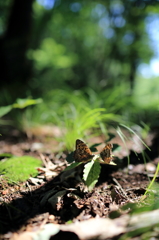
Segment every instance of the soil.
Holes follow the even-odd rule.
[[[128,203],[137,203],[140,205],[140,200],[145,192],[150,180],[153,178],[158,162],[158,138],[155,138],[153,134],[149,134],[148,139],[152,138],[148,145],[151,145],[152,151],[145,150],[151,159],[145,164],[143,163],[141,151],[139,150],[137,155],[133,153],[133,148],[131,148],[134,143],[131,139],[129,143],[129,150],[130,162],[127,166],[127,160],[124,148],[117,153],[116,166],[101,164],[101,174],[98,182],[93,190],[90,193],[82,181],[82,175],[83,165],[68,171],[62,172],[68,164],[66,160],[68,152],[54,152],[54,149],[60,149],[60,145],[56,141],[49,140],[45,138],[33,138],[29,139],[25,137],[13,136],[9,138],[3,138],[0,142],[0,153],[10,153],[19,156],[27,155],[39,158],[43,161],[43,167],[38,169],[39,175],[35,178],[31,178],[24,182],[16,184],[9,184],[4,180],[3,176],[0,176],[1,180],[0,187],[0,227],[1,239],[13,239],[13,236],[18,236],[22,233],[28,231],[35,231],[43,225],[47,223],[65,224],[69,222],[74,222],[88,220],[94,218],[111,218],[114,212],[121,215],[126,213],[120,208]],[[103,137],[98,138],[92,138],[89,145],[103,141]],[[114,142],[123,145],[117,137]],[[132,209],[127,209],[128,213]]]

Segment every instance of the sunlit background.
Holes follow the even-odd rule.
[[[8,0],[0,4],[1,15],[0,20],[1,46],[1,72],[2,86],[0,100],[2,106],[12,104],[19,98],[41,98],[44,102],[34,107],[34,112],[28,108],[23,115],[23,130],[34,123],[43,124],[65,125],[68,118],[73,119],[81,117],[82,112],[98,108],[103,108],[111,114],[121,116],[119,122],[123,120],[129,125],[137,124],[142,126],[158,127],[159,93],[159,1],[138,1],[134,0],[96,1],[91,2],[82,0],[77,2],[69,0],[64,1],[56,0],[34,0],[25,1],[23,5],[19,6],[20,2]],[[21,11],[17,10],[17,6],[21,7]],[[114,121],[113,116],[110,121]]]
[[[159,76],[159,15],[155,13],[154,14],[150,14],[146,17],[145,21],[146,25],[146,30],[148,34],[151,41],[151,45],[154,51],[154,57],[151,59],[149,64],[143,64],[141,63],[138,68],[139,73],[143,75],[146,79],[147,78],[154,76]],[[107,26],[109,21],[110,20],[105,18],[100,20],[99,25],[100,26],[105,30],[107,39],[109,37],[111,38],[113,35],[113,31],[107,31]],[[55,4],[55,0],[38,0],[36,1],[46,9],[51,9],[53,8]],[[117,13],[121,14],[124,10],[124,6],[120,4],[120,1],[116,1],[114,5],[114,10]],[[81,6],[80,2],[76,2],[70,5],[70,9],[74,12],[76,12],[80,11],[81,7]],[[100,16],[104,11],[104,6],[98,4],[98,8],[97,6],[95,10]],[[125,24],[125,20],[121,18],[118,18],[116,24],[120,27]],[[129,36],[125,36],[125,40],[129,41],[129,44],[131,44],[133,39]],[[143,6],[142,7],[144,8],[146,3],[142,2]]]

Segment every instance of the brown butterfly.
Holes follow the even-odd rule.
[[[113,158],[112,157],[112,152],[113,144],[110,144],[110,143],[106,145],[101,152],[100,155],[102,159],[105,163],[109,164]]]
[[[76,141],[76,150],[74,152],[74,158],[76,162],[86,162],[94,157],[94,156],[91,151],[86,144],[82,141],[78,139]]]

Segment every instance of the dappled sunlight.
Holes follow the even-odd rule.
[[[159,81],[158,77],[145,78],[141,76],[137,76],[134,91],[134,101],[137,106],[141,108],[144,108],[145,110],[152,109],[157,111],[158,110],[159,102],[159,86],[158,81]]]
[[[1,81],[0,108],[0,232],[0,239],[60,239],[84,240],[91,239],[152,239],[158,237],[159,205],[158,201],[159,191],[158,183],[159,161],[159,83],[158,45],[159,39],[158,29],[159,21],[159,1],[126,1],[122,0],[110,1],[34,0],[9,0],[0,2],[0,77]],[[93,235],[91,229],[93,223]]]

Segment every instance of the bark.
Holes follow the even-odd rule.
[[[4,35],[0,41],[0,65],[2,70],[0,72],[1,85],[1,89],[6,88],[13,96],[19,94],[19,97],[23,95],[23,90],[27,83],[30,75],[31,69],[28,61],[27,60],[26,55],[29,45],[30,37],[32,22],[32,5],[34,0],[14,0],[11,9],[6,31]],[[13,97],[12,101],[15,98]]]

